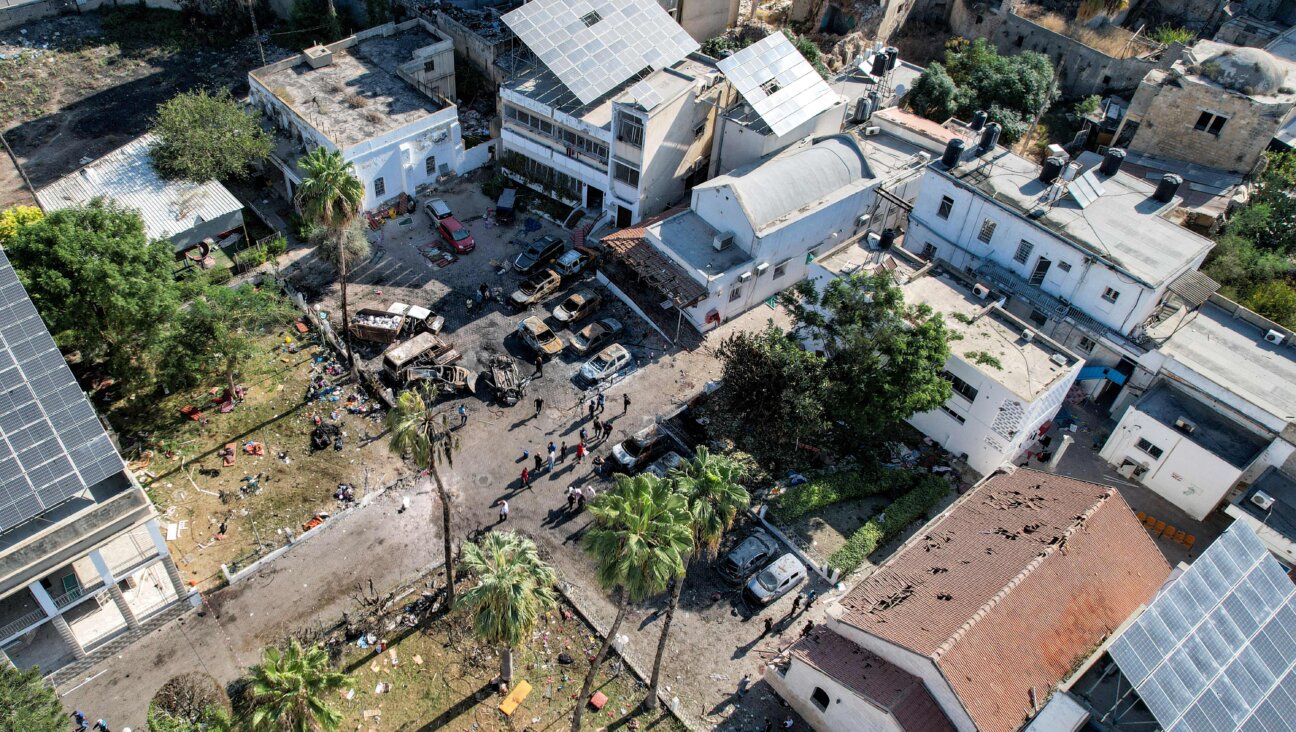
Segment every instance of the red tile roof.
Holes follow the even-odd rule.
[[[1120,495],[1110,487],[1021,468],[1010,475],[995,476],[958,501],[843,599],[842,622],[935,660],[981,731],[1006,732],[1018,729],[1032,712],[1031,692],[1041,708],[1054,687],[1110,633],[1155,593],[1171,571],[1167,562]]]
[[[792,656],[818,669],[854,691],[862,697],[892,714],[905,730],[916,732],[954,732],[955,728],[931,696],[921,679],[886,661],[822,626],[790,649]]]

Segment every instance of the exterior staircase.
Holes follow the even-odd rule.
[[[45,677],[48,683],[57,688],[70,683],[80,681],[83,674],[101,662],[107,660],[132,644],[141,637],[168,624],[193,609],[186,598],[181,598],[160,612],[144,620],[136,631],[128,629],[114,636],[92,650],[83,658],[61,667]]]

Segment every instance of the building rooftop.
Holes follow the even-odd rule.
[[[1194,399],[1163,380],[1144,394],[1136,405],[1139,410],[1155,419],[1164,426],[1177,432],[1237,468],[1245,468],[1267,447],[1268,442],[1250,430],[1245,429],[1212,407]],[[1189,431],[1177,427],[1176,421],[1184,419],[1194,424],[1195,428]]]
[[[1156,592],[1171,570],[1144,528],[1114,488],[1027,469],[1017,469],[1010,474],[995,475],[965,495],[923,529],[842,600],[840,622],[934,660],[980,731],[1005,732],[1018,729],[1092,650]]]
[[[1182,310],[1154,327],[1148,334],[1160,344],[1157,351],[1189,368],[1218,387],[1245,400],[1273,416],[1278,423],[1296,421],[1296,355],[1289,344],[1275,345],[1264,340],[1266,331],[1212,303],[1208,303],[1195,311]],[[1271,425],[1276,432],[1282,429],[1281,425]]]
[[[802,124],[842,102],[842,97],[828,85],[783,32],[773,31],[764,38],[720,60],[718,66],[758,118],[764,129],[780,136],[787,134]]]
[[[251,71],[251,76],[339,148],[345,149],[418,121],[447,108],[448,102],[422,93],[398,75],[398,67],[410,61],[417,50],[449,41],[433,33],[420,22],[412,22],[409,27],[387,36],[362,37],[349,47],[341,47],[346,41],[334,45],[330,64],[313,69],[304,54]]]
[[[107,154],[95,161],[37,191],[37,199],[45,210],[50,211],[81,205],[97,197],[104,197],[140,212],[149,239],[166,239],[190,229],[202,222],[214,220],[242,209],[242,204],[218,181],[198,182],[164,180],[153,167],[149,151],[155,139],[151,132]]]
[[[690,208],[669,218],[645,226],[646,233],[662,243],[679,259],[683,260],[690,272],[704,281],[709,282],[735,267],[753,261],[748,253],[741,248],[732,244],[721,250],[717,250],[714,245],[715,238],[721,234]]]
[[[922,680],[820,625],[808,636],[791,647],[790,655],[833,678],[860,696],[893,716],[904,730],[928,732],[953,732],[955,728],[931,695]]]
[[[945,269],[924,270],[919,274],[918,263],[910,259],[904,250],[896,248],[885,254],[870,251],[858,244],[853,244],[821,260],[821,265],[833,274],[846,275],[883,266],[891,270],[903,293],[907,304],[926,304],[942,315],[947,329],[960,335],[961,339],[951,343],[951,352],[1024,400],[1032,401],[1070,371],[1079,360],[1076,355],[1038,333],[1028,342],[1021,338],[1023,331],[1036,329],[991,303],[976,297],[968,283]],[[999,368],[990,363],[979,363],[970,353],[988,354],[998,362]],[[1052,359],[1059,354],[1065,362],[1061,365]]]
[[[1237,507],[1271,529],[1292,541],[1296,541],[1296,479],[1272,465],[1234,502]],[[1263,493],[1274,500],[1273,506],[1266,510],[1252,500],[1257,493]]]
[[[1088,152],[1078,158],[1082,168],[1077,181],[1091,170],[1104,192],[1083,208],[1071,194],[1065,192],[1051,205],[1046,201],[1052,187],[1039,180],[1040,166],[1000,147],[980,157],[967,154],[951,171],[936,163],[929,169],[958,181],[1060,237],[1085,252],[1110,263],[1151,287],[1158,287],[1200,261],[1211,248],[1214,242],[1179,225],[1171,217],[1176,206],[1152,199],[1155,186],[1122,171],[1111,177],[1096,172],[1099,156]]]
[[[1176,73],[1204,83],[1209,83],[1228,91],[1266,101],[1295,100],[1296,93],[1290,80],[1296,65],[1290,60],[1264,49],[1238,46],[1209,40],[1199,40],[1172,66],[1171,79]]]
[[[0,248],[0,534],[42,514],[125,471],[123,462],[36,310],[4,252]]]

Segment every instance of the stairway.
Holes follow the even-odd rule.
[[[146,619],[138,630],[132,631],[128,629],[95,648],[84,657],[62,667],[47,675],[46,680],[56,688],[69,683],[81,680],[81,676],[98,664],[125,649],[145,634],[164,626],[192,609],[186,598],[181,598],[159,613]]]

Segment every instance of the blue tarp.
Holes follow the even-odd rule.
[[[1098,365],[1085,365],[1081,370],[1077,378],[1078,381],[1083,381],[1099,379],[1106,379],[1118,385],[1124,384],[1127,378],[1126,375],[1110,367]]]

